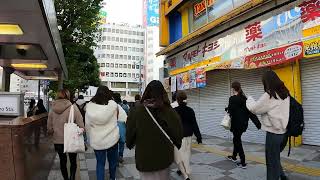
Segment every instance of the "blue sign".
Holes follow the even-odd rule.
[[[159,0],[147,0],[147,26],[159,26]]]

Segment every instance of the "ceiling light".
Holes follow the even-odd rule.
[[[46,69],[47,67],[47,65],[46,64],[38,63],[32,63],[28,64],[11,64],[11,66],[17,69],[22,69],[20,68],[25,69]]]
[[[19,25],[11,24],[0,24],[0,35],[23,35],[23,32]]]
[[[58,79],[58,77],[54,76],[26,76],[26,79],[31,80],[50,80],[57,81]]]

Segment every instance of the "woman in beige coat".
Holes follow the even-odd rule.
[[[53,135],[53,141],[55,149],[59,156],[60,160],[60,167],[64,180],[74,180],[76,172],[77,166],[76,158],[78,153],[68,153],[69,158],[70,162],[70,177],[69,179],[67,168],[67,155],[64,151],[64,124],[68,122],[69,113],[72,105],[70,101],[70,92],[65,89],[58,91],[56,100],[52,103],[52,111],[50,111],[48,118],[48,122],[47,126],[48,130],[48,134]],[[84,128],[83,119],[82,121],[82,116],[77,106],[73,106],[74,108],[74,117],[75,122],[80,128]]]

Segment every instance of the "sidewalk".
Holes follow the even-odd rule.
[[[232,150],[232,142],[227,140],[213,137],[205,137],[203,145],[194,144],[193,147],[191,162],[193,171],[191,179],[194,180],[266,180],[266,168],[264,164],[264,145],[249,143],[244,143],[244,147],[246,154],[248,166],[245,170],[236,167],[234,163],[227,160],[225,158]],[[315,180],[320,178],[320,147],[316,146],[302,146],[297,148],[292,148],[290,157],[287,157],[287,149],[282,154],[282,160],[284,168],[290,180]],[[79,155],[79,159],[80,169],[79,173],[81,180],[95,180],[95,170],[96,162],[94,153],[91,150],[87,152]],[[119,180],[132,180],[139,179],[139,174],[135,167],[134,155],[134,151],[130,151],[126,149],[124,156],[125,164],[118,168],[117,176]],[[47,180],[62,180],[59,169],[58,156]],[[174,172],[177,170],[174,164],[171,169],[171,180],[183,180]],[[107,165],[106,167],[106,175],[108,175]]]

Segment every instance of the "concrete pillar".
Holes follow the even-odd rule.
[[[2,88],[0,88],[7,92],[11,91],[10,90],[10,80],[11,74],[16,70],[10,67],[5,67],[3,68],[2,79]]]

